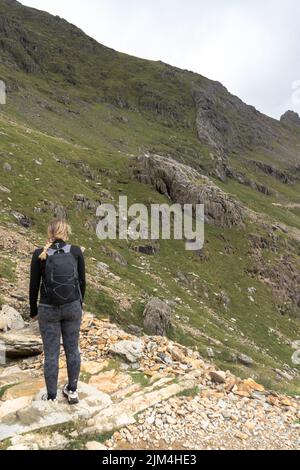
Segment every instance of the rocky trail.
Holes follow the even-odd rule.
[[[83,317],[81,342],[82,364],[79,388],[81,400],[80,404],[70,407],[60,395],[58,403],[45,402],[40,399],[44,391],[41,345],[37,324],[23,325],[15,310],[7,306],[2,309],[2,324],[10,319],[9,331],[2,334],[2,341],[11,335],[22,340],[23,351],[28,338],[27,358],[12,359],[18,355],[17,340],[10,344],[8,363],[0,368],[0,437],[2,449],[116,449],[298,449],[300,441],[300,398],[283,396],[267,390],[251,378],[243,381],[227,371],[216,370],[214,365],[203,361],[197,352],[173,342],[162,336],[135,336],[127,333],[107,320],[100,320],[88,312]],[[66,361],[62,353],[60,365],[60,387],[66,382]],[[30,350],[34,342],[36,348]]]

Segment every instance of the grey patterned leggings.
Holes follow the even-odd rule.
[[[79,339],[82,310],[80,300],[68,304],[56,307],[50,305],[40,304],[38,308],[38,318],[40,330],[43,342],[45,358],[44,367],[44,373],[48,396],[48,399],[55,399],[57,394],[57,387],[59,366],[60,346],[60,339],[62,335],[63,343],[66,356],[68,377],[68,389],[76,392],[78,379],[80,371],[80,362]]]

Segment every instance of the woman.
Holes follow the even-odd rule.
[[[44,364],[44,371],[47,393],[42,399],[56,401],[60,350],[60,339],[62,335],[64,350],[66,355],[68,378],[68,382],[63,389],[63,393],[70,404],[76,404],[79,400],[77,389],[77,385],[80,369],[79,337],[82,314],[82,304],[85,292],[85,264],[83,254],[80,248],[66,243],[71,233],[71,227],[63,220],[53,220],[48,227],[48,241],[43,248],[35,250],[32,257],[31,266],[30,289],[30,314],[33,320],[38,320],[43,342],[45,359]],[[39,305],[37,303],[39,291],[40,292]]]

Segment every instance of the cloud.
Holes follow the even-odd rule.
[[[79,0],[23,0],[24,4],[56,14],[75,24],[99,42],[122,52],[149,59],[163,61],[182,68],[186,68],[223,83],[230,91],[256,107],[261,111],[278,118],[289,107],[300,113],[300,105],[292,100],[292,83],[300,78],[299,60],[300,44],[298,38],[300,27],[300,2],[296,0],[251,0],[246,1],[236,0],[131,0],[87,0],[83,2]]]

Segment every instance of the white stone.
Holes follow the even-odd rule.
[[[86,449],[89,450],[100,451],[107,450],[107,447],[100,443],[96,441],[91,441],[86,443]]]
[[[3,305],[3,306],[0,312],[0,318],[1,330],[5,332],[9,330],[20,330],[24,328],[25,327],[25,323],[22,317],[18,311],[8,305]]]
[[[140,340],[134,341],[126,340],[122,340],[110,346],[110,352],[117,355],[121,356],[121,357],[126,359],[128,362],[133,363],[138,362],[138,361],[141,357],[143,353],[143,344]]]

